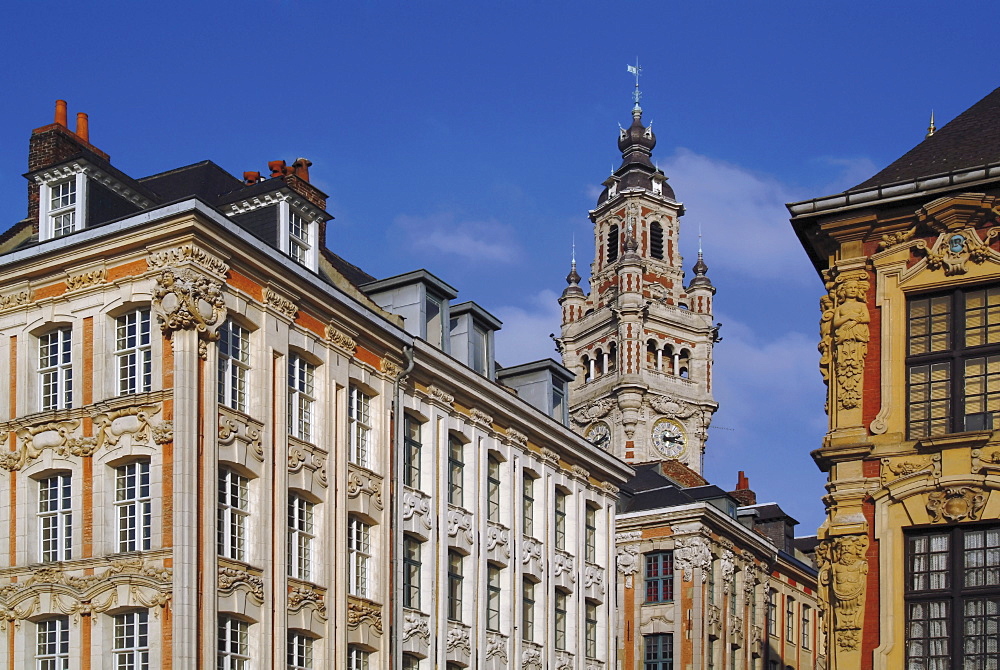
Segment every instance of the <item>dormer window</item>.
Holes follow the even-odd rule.
[[[426,338],[428,342],[439,348],[443,348],[443,337],[444,331],[442,325],[442,304],[440,300],[433,296],[427,295],[426,299],[425,310]]]
[[[75,231],[77,192],[75,178],[54,185],[50,187],[49,215],[53,233],[53,237],[58,237]]]
[[[309,224],[305,221],[295,211],[290,211],[289,218],[289,247],[288,251],[290,256],[300,263],[307,264],[311,247],[310,238]]]

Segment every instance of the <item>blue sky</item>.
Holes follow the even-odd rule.
[[[741,468],[762,500],[775,500],[802,522],[798,534],[809,534],[822,520],[823,476],[809,458],[826,429],[816,347],[820,282],[792,235],[784,203],[840,191],[869,177],[922,139],[932,107],[940,126],[999,85],[994,44],[1000,8],[989,3],[876,3],[868,8],[841,3],[779,2],[255,2],[34,2],[6,6],[2,32],[8,64],[0,77],[7,102],[0,106],[0,211],[2,228],[24,217],[26,149],[30,129],[50,123],[54,99],[68,99],[71,114],[89,112],[92,139],[124,172],[138,177],[209,158],[238,176],[276,159],[311,158],[313,182],[330,194],[330,248],[378,277],[424,267],[460,289],[460,300],[475,300],[506,322],[498,338],[499,361],[509,365],[554,354],[547,334],[559,328],[555,299],[564,286],[573,236],[584,276],[593,255],[592,228],[587,216],[603,180],[619,162],[616,125],[629,123],[631,83],[625,64],[641,60],[644,120],[652,120],[658,141],[654,156],[688,211],[681,223],[686,266],[693,265],[700,223],[724,341],[716,347],[716,413],[706,456],[706,474],[715,483],[731,489]]]

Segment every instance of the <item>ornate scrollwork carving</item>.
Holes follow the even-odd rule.
[[[383,509],[382,486],[381,480],[374,476],[363,473],[355,470],[351,470],[348,475],[346,489],[348,497],[353,498],[358,496],[362,493],[367,494],[370,498],[373,505],[378,509]]]
[[[639,569],[638,549],[634,546],[630,545],[625,545],[619,548],[616,558],[616,564],[618,571],[622,573],[625,577],[624,584],[626,588],[632,588],[633,576]]]
[[[487,660],[495,656],[504,664],[508,663],[507,642],[507,637],[495,632],[488,632],[486,640],[486,658]]]
[[[678,419],[687,419],[696,414],[700,409],[696,406],[670,397],[655,395],[648,395],[647,397],[650,407],[656,412],[665,416]]]
[[[675,562],[681,570],[684,581],[691,581],[693,577],[693,569],[697,567],[702,568],[702,581],[707,580],[707,572],[711,567],[712,556],[707,539],[699,535],[678,538],[675,543],[674,556]]]
[[[248,422],[238,415],[230,414],[229,410],[221,411],[220,407],[218,435],[219,445],[228,446],[238,442],[242,443],[253,457],[261,463],[264,459],[264,454],[261,428]]]
[[[76,419],[56,422],[46,422],[41,424],[20,429],[17,434],[20,445],[16,451],[0,451],[0,467],[9,471],[16,471],[21,469],[30,461],[39,457],[44,449],[51,448],[64,455],[69,453],[68,442],[73,439],[73,433],[80,424]]]
[[[229,267],[225,262],[201,248],[191,243],[187,243],[171,249],[162,250],[151,253],[148,258],[148,263],[151,268],[162,268],[179,267],[186,263],[192,263],[220,277],[225,277],[229,271]]]
[[[401,366],[388,358],[384,357],[380,359],[379,370],[389,378],[397,378],[402,373],[403,369]]]
[[[471,655],[471,638],[468,630],[463,627],[451,626],[448,630],[446,638],[446,649],[449,651],[460,651],[467,655]]]
[[[294,321],[299,309],[295,303],[269,288],[264,288],[263,295],[265,304],[270,307],[274,308],[277,312]]]
[[[153,441],[157,444],[160,445],[172,442],[173,438],[173,421],[164,421],[159,424],[151,428]]]
[[[383,628],[381,607],[369,602],[352,598],[348,600],[348,617],[347,622],[349,628],[356,628],[363,623],[367,623],[372,628],[379,634],[383,633]]]
[[[196,330],[202,342],[218,340],[217,328],[226,317],[226,309],[221,283],[212,280],[187,268],[179,270],[168,268],[163,270],[157,280],[152,302],[161,330],[169,338],[176,330]]]
[[[32,302],[32,295],[27,291],[21,291],[5,295],[0,295],[0,311],[4,310],[11,309],[29,304]]]
[[[470,418],[473,423],[482,425],[488,428],[492,426],[493,422],[493,417],[477,408],[472,408],[470,411]]]
[[[354,339],[340,330],[332,324],[328,324],[326,328],[326,336],[328,341],[336,347],[344,351],[350,355],[353,355],[357,346]]]
[[[615,496],[619,493],[620,489],[616,486],[608,482],[602,482],[599,484],[599,488],[609,495]]]
[[[593,588],[600,589],[603,587],[604,579],[604,569],[598,565],[587,564],[584,571],[584,587],[588,589]]]
[[[240,586],[246,587],[257,604],[263,604],[264,600],[264,586],[262,577],[252,574],[246,570],[230,567],[220,567],[218,570],[218,586],[219,590],[225,593],[230,593],[236,588]]]
[[[103,283],[105,281],[106,271],[103,267],[99,269],[75,275],[68,275],[66,281],[69,291],[74,291]]]
[[[868,569],[867,552],[869,541],[867,535],[849,535],[836,537],[820,542],[817,548],[817,561],[819,565],[818,582],[823,592],[828,592],[833,605],[834,617],[833,627],[836,632],[838,646],[845,650],[854,650],[858,648],[861,628],[860,618],[864,605]]]
[[[486,529],[486,547],[488,551],[494,551],[499,547],[505,557],[510,557],[510,553],[509,532],[505,528],[493,523],[488,523]]]
[[[288,608],[289,612],[296,612],[307,606],[313,607],[318,615],[323,619],[327,619],[327,609],[324,596],[316,590],[306,586],[297,585],[290,589],[288,595]]]
[[[143,405],[128,407],[99,414],[93,417],[97,440],[95,450],[107,445],[116,446],[123,435],[130,435],[133,440],[147,443],[153,439],[153,426],[150,419],[161,411],[160,405]]]
[[[570,471],[573,476],[582,481],[587,482],[590,476],[590,472],[581,466],[575,464],[570,467]]]
[[[936,478],[941,476],[941,454],[933,454],[917,460],[906,459],[893,461],[889,458],[881,458],[882,469],[880,478],[884,486],[894,479],[902,479],[922,474],[926,474]]]
[[[559,465],[559,457],[558,453],[544,446],[541,450],[541,455],[542,459],[551,463],[555,465]]]
[[[977,520],[979,513],[986,504],[986,496],[981,489],[970,486],[953,486],[929,493],[926,508],[932,522],[939,522],[943,520],[954,522],[966,520],[973,521]]]
[[[1000,233],[1000,227],[994,227],[985,231],[985,236],[981,238],[976,230],[972,227],[961,230],[955,230],[942,232],[929,250],[922,241],[914,246],[916,250],[924,252],[928,269],[933,270],[943,269],[945,276],[961,275],[967,272],[966,264],[970,261],[977,264],[981,264],[991,257],[997,258],[997,254],[989,246]]]
[[[0,631],[6,631],[8,625],[13,625],[15,628],[19,626],[20,622],[30,617],[39,608],[40,601],[37,595],[34,598],[27,601],[21,608],[13,607],[6,607],[0,603]]]
[[[430,517],[430,506],[428,498],[420,494],[408,490],[404,490],[403,495],[403,520],[408,521],[415,515],[419,516],[424,526],[429,530],[433,527]]]
[[[422,639],[429,643],[430,637],[428,622],[426,617],[416,612],[407,612],[404,614],[403,627],[403,642],[415,637]]]
[[[878,250],[885,250],[908,241],[914,237],[916,230],[915,226],[907,230],[884,234],[881,239],[878,245]]]
[[[457,537],[460,531],[464,532],[466,540],[471,543],[475,541],[471,514],[459,509],[449,509],[447,513],[447,530],[448,536]]]
[[[572,420],[579,425],[586,425],[609,414],[616,405],[616,401],[611,398],[602,398],[581,409],[574,411],[571,416]]]
[[[442,389],[434,385],[430,385],[429,390],[431,398],[440,403],[451,406],[454,402],[454,396],[448,393]]]
[[[542,548],[540,543],[532,538],[525,537],[521,545],[521,560],[524,565],[530,564],[532,560],[536,561],[538,566],[541,568]]]
[[[525,647],[522,653],[522,670],[542,670],[543,667],[541,651],[536,647],[525,644]]]
[[[527,436],[513,428],[508,428],[506,431],[506,439],[512,444],[516,446],[525,447],[527,444]]]

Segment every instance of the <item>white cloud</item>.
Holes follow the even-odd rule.
[[[492,310],[503,323],[503,328],[496,334],[496,358],[502,365],[511,366],[551,357],[561,363],[561,356],[555,351],[554,344],[548,335],[560,333],[561,313],[556,292],[549,290],[544,290],[534,295],[526,297],[523,305],[502,307]]]
[[[879,167],[870,159],[865,157],[857,158],[822,157],[816,160],[822,164],[830,166],[840,170],[840,174],[824,187],[819,189],[819,193],[825,195],[844,191],[866,180],[874,175],[879,171]]]
[[[701,223],[707,260],[713,269],[717,267],[755,278],[771,278],[800,275],[806,266],[805,255],[791,229],[785,203],[799,199],[798,195],[775,178],[754,173],[734,164],[713,159],[679,148],[672,156],[660,161],[660,167],[669,177],[671,185],[689,213],[682,220],[682,238],[689,242],[696,237],[697,223]]]
[[[409,248],[447,256],[456,256],[473,262],[510,263],[517,261],[521,255],[521,249],[516,240],[517,235],[514,228],[493,219],[483,220],[460,219],[454,212],[442,212],[426,216],[400,215],[394,219],[393,234]]]

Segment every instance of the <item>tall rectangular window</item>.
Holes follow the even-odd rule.
[[[471,363],[470,367],[476,372],[483,375],[487,374],[488,366],[488,362],[487,333],[477,326],[474,326],[471,334]]]
[[[288,418],[290,434],[294,437],[307,441],[312,441],[315,366],[307,361],[300,355],[293,353],[288,357]]]
[[[554,645],[557,650],[567,650],[567,639],[568,597],[566,593],[557,589],[554,594]]]
[[[598,637],[597,633],[598,623],[597,605],[587,600],[585,610],[585,653],[587,658],[597,658],[598,642]]]
[[[41,621],[36,624],[36,647],[35,660],[36,670],[69,670],[70,648],[70,641],[69,620],[67,616],[61,616]]]
[[[150,652],[148,622],[148,610],[139,610],[114,616],[114,636],[113,663],[115,670],[149,670],[150,666],[149,659]]]
[[[72,328],[66,327],[51,331],[39,337],[39,364],[38,371],[40,383],[40,408],[44,410],[65,409],[72,407]]]
[[[958,289],[949,293],[910,299],[908,303],[907,389],[908,399],[908,437],[914,439],[954,432],[994,429],[994,415],[1000,411],[1000,285],[971,289]]]
[[[146,308],[133,311],[118,317],[116,321],[116,357],[118,377],[118,395],[126,395],[150,391],[152,387],[152,364],[150,310]]]
[[[461,554],[453,550],[449,550],[448,555],[448,570],[447,601],[448,619],[452,621],[461,621],[462,615],[463,563],[463,558]]]
[[[448,454],[448,503],[459,507],[463,505],[463,478],[464,474],[463,445],[461,441],[455,436],[449,436],[448,445],[449,449]]]
[[[716,604],[716,591],[715,568],[716,562],[713,557],[710,562],[708,569],[706,589],[707,589],[707,599],[709,604]]]
[[[495,522],[499,522],[500,518],[500,488],[501,484],[500,477],[500,461],[496,457],[491,455],[488,459],[487,486],[487,520]]]
[[[404,485],[417,489],[420,487],[421,429],[421,424],[415,419],[408,415],[404,415],[404,434],[403,471]]]
[[[312,544],[315,537],[314,524],[314,504],[296,493],[290,493],[288,507],[288,553],[287,557],[289,576],[299,579],[308,580],[312,579]]]
[[[487,630],[494,631],[499,631],[500,627],[501,576],[501,572],[500,568],[490,564],[487,568],[487,614],[486,618]]]
[[[39,497],[38,514],[40,549],[40,557],[43,562],[68,560],[72,558],[72,483],[71,475],[67,473],[52,476],[39,481]]]
[[[645,572],[646,602],[667,602],[673,600],[674,578],[674,563],[672,551],[663,551],[645,555]]]
[[[425,307],[426,340],[438,349],[443,349],[443,337],[444,333],[442,317],[442,304],[440,300],[434,297],[428,295],[426,299]]]
[[[767,622],[768,632],[770,636],[777,636],[777,591],[774,589],[769,589],[768,593]]]
[[[420,609],[421,545],[420,541],[411,536],[404,536],[403,565],[403,606],[409,608]]]
[[[803,604],[801,608],[801,646],[805,649],[809,649],[810,645],[810,609],[808,605]]]
[[[144,460],[126,464],[116,468],[116,485],[115,506],[117,513],[119,537],[118,542],[118,552],[146,551],[151,548],[152,509],[150,485],[150,462]]]
[[[661,634],[644,636],[644,647],[645,657],[644,670],[673,670],[673,634]]]
[[[369,661],[370,653],[354,645],[350,645],[348,648],[348,670],[369,670]]]
[[[218,663],[217,670],[250,670],[249,644],[249,623],[227,616],[219,616],[218,646]]]
[[[298,213],[290,209],[289,212],[289,246],[288,251],[290,256],[298,262],[302,264],[307,264],[309,259],[309,252],[312,246],[310,236],[309,223],[302,218]]]
[[[907,534],[905,584],[907,668],[986,668],[1000,665],[1000,650],[996,644],[1000,625],[1000,526],[960,526]]]
[[[789,642],[794,642],[795,624],[795,612],[794,608],[795,602],[793,598],[786,596],[786,640]]]
[[[371,397],[352,384],[349,391],[349,406],[348,411],[349,433],[349,460],[356,465],[366,468],[370,468],[370,452],[371,420],[370,407]]]
[[[527,536],[533,536],[534,496],[534,484],[535,478],[524,472],[523,479],[522,510],[523,530],[523,534]]]
[[[219,555],[223,557],[246,562],[247,519],[249,515],[249,480],[228,468],[221,468],[219,472],[219,496],[217,514],[217,542]]]
[[[368,562],[371,555],[370,530],[370,525],[353,516],[349,518],[348,535],[349,594],[362,597],[369,597],[369,583]]]
[[[287,646],[287,662],[288,670],[313,670],[313,638],[296,631],[293,631],[288,633]]]
[[[49,186],[49,215],[52,229],[53,237],[58,237],[73,232],[76,226],[76,205],[77,199],[76,178],[74,177],[68,180]]]
[[[218,356],[218,402],[240,412],[246,412],[248,408],[247,399],[247,388],[250,366],[249,330],[227,319],[219,329]]]
[[[562,491],[557,489],[554,496],[554,523],[555,545],[556,549],[562,550],[566,550],[566,527],[567,505],[567,494]]]
[[[597,561],[596,553],[597,549],[597,508],[587,504],[585,512],[585,560],[592,563]]]
[[[534,641],[535,602],[534,589],[535,585],[529,578],[525,577],[522,582],[522,606],[521,627],[522,639],[526,641]]]

